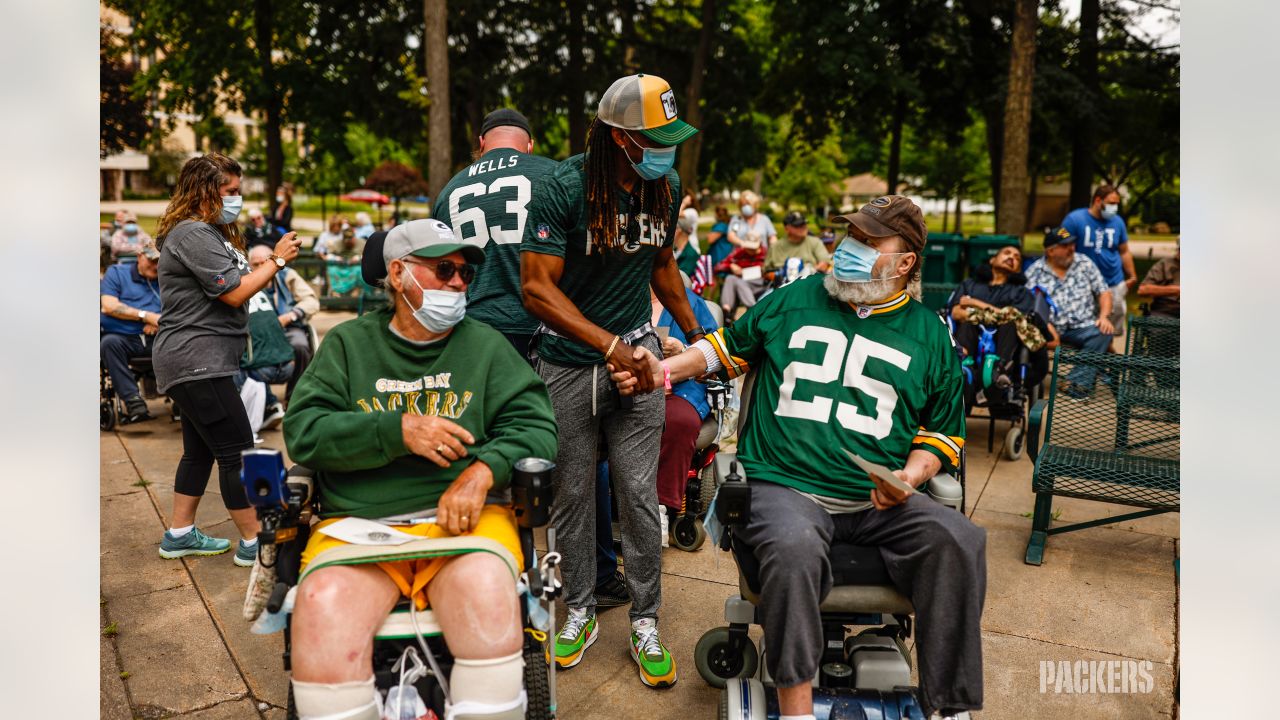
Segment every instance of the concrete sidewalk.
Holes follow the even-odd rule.
[[[1043,567],[1026,566],[1022,559],[1031,524],[1030,461],[1006,461],[986,452],[987,420],[969,421],[967,493],[970,517],[988,531],[988,590],[983,621],[985,708],[976,718],[1175,718],[1178,593],[1172,565],[1178,551],[1178,515],[1170,514],[1052,537]],[[101,586],[103,627],[116,630],[102,637],[101,713],[105,720],[182,717],[205,720],[283,718],[287,684],[280,660],[281,636],[253,636],[239,614],[249,570],[234,566],[231,555],[166,561],[156,551],[171,508],[173,474],[181,453],[181,432],[157,399],[150,404],[159,419],[101,434]],[[678,685],[662,692],[643,687],[627,652],[628,622],[625,609],[609,610],[601,614],[602,637],[581,665],[558,676],[560,718],[714,718],[720,696],[697,676],[692,651],[702,632],[723,624],[723,600],[736,591],[736,568],[728,556],[705,546],[694,554],[666,548],[663,555],[663,636],[680,668]],[[1111,660],[1151,661],[1152,691],[1135,694],[1072,694],[1041,691],[1041,663]],[[198,526],[217,537],[235,537],[213,480],[198,513]],[[1063,523],[1125,512],[1125,508],[1057,498]],[[279,430],[263,432],[266,447],[284,448]],[[319,324],[326,328],[348,315],[322,314]],[[1003,438],[1004,423],[997,423],[997,441]]]

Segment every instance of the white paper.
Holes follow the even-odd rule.
[[[858,467],[862,469],[870,476],[874,476],[902,492],[910,494],[918,491],[899,478],[887,467],[864,459],[850,451],[844,450]]]
[[[403,532],[389,526],[368,519],[349,517],[321,528],[319,532],[349,543],[361,545],[399,545],[421,538]]]
[[[658,326],[654,328],[661,342],[662,341],[666,341],[670,334],[670,326]]]
[[[760,266],[743,267],[741,275],[742,279],[748,281],[761,279],[762,275],[762,267]]]

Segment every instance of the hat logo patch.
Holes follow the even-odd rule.
[[[886,207],[890,205],[892,201],[888,196],[882,196],[873,200],[869,204],[876,207]]]
[[[676,104],[673,90],[669,89],[660,95],[663,110],[667,120],[671,120],[677,117],[677,113]]]
[[[432,219],[433,228],[437,233],[441,240],[454,240],[455,236],[451,227],[439,220]]]

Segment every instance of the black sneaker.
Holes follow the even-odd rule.
[[[613,576],[596,585],[594,592],[597,608],[608,608],[622,606],[630,603],[631,599],[621,572],[616,571]]]
[[[264,419],[260,429],[265,430],[269,430],[274,428],[279,425],[285,414],[284,410],[279,403],[277,403],[264,409]]]
[[[125,413],[121,420],[122,423],[131,423],[145,421],[153,419],[149,412],[146,402],[139,397],[125,400],[126,409]]]

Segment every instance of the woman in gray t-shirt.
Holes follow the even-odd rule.
[[[256,536],[260,525],[240,483],[241,451],[254,446],[249,420],[233,381],[247,338],[247,314],[243,304],[270,283],[275,274],[297,255],[300,242],[292,231],[278,242],[270,261],[250,273],[236,221],[241,209],[240,185],[242,170],[237,161],[215,152],[187,160],[180,173],[176,190],[158,225],[157,244],[160,250],[159,277],[162,312],[153,352],[153,363],[160,391],[167,393],[180,409],[184,452],[176,472],[171,527],[164,534],[159,551],[162,558],[219,554],[230,549],[230,540],[208,537],[194,526],[196,511],[216,460],[222,498],[241,535],[235,559],[237,565],[252,566],[256,555]]]

